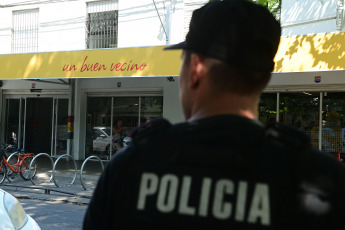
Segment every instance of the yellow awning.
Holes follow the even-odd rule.
[[[276,63],[274,72],[288,72],[311,71],[341,70],[345,69],[345,33],[328,33],[326,34],[304,35],[300,36],[282,37],[278,52],[275,58]]]
[[[178,75],[181,62],[180,57],[181,51],[177,50],[164,51],[162,46],[150,47],[128,48],[109,49],[55,52],[0,55],[0,79],[36,79],[55,78],[110,77],[139,76],[174,76]],[[322,34],[282,37],[278,52],[275,59],[276,63],[274,72],[326,71],[327,70],[341,70],[345,69],[345,33],[330,33],[326,34]]]
[[[126,48],[74,51],[56,52],[17,54],[0,55],[0,79],[33,79],[58,78],[102,77],[145,76],[165,76],[178,75],[180,64],[181,62],[180,57],[181,51],[164,51],[162,46],[154,47]]]

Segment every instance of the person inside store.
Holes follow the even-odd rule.
[[[180,98],[186,122],[173,125],[165,119],[156,119],[150,122],[150,127],[143,126],[135,130],[132,136],[133,144],[113,157],[102,174],[87,210],[83,225],[83,229],[263,229],[345,229],[345,168],[333,157],[312,148],[308,137],[302,131],[276,123],[266,127],[258,121],[258,101],[269,80],[274,67],[274,59],[280,40],[281,26],[267,9],[250,1],[241,0],[211,1],[193,12],[188,33],[184,42],[169,47],[166,49],[182,49],[182,62],[179,76]]]
[[[117,151],[121,150],[123,146],[123,140],[126,130],[126,126],[123,125],[123,121],[121,119],[117,119],[115,122],[115,125],[113,127],[113,148]]]

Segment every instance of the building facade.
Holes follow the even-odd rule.
[[[118,120],[122,121],[127,130],[120,135],[129,135],[134,128],[146,121],[162,115],[175,123],[183,120],[182,110],[179,104],[176,74],[172,76],[125,76],[106,76],[100,75],[82,78],[53,78],[46,79],[47,74],[43,73],[34,79],[29,73],[27,77],[24,73],[21,79],[11,79],[12,76],[0,76],[1,80],[2,115],[1,120],[1,141],[36,153],[44,152],[56,157],[65,153],[72,154],[75,159],[81,159],[94,154],[107,159],[118,150],[113,144],[116,134],[113,128]],[[91,0],[69,1],[12,1],[0,0],[0,54],[4,56],[16,54],[20,56],[25,54],[34,55],[38,53],[57,52],[67,56],[72,52],[101,50],[169,45],[184,40],[192,11],[207,1],[159,0],[134,0],[130,1],[114,0],[97,1]],[[137,54],[128,57],[123,53],[121,57],[114,57],[114,62],[127,57],[133,66]],[[65,72],[75,70],[76,66],[67,64],[63,66]],[[68,136],[68,125],[73,125],[73,138]],[[29,61],[38,68],[43,68],[34,58]],[[84,63],[90,61],[90,56],[80,56]],[[11,68],[25,68],[22,66],[11,66]]]
[[[336,154],[345,152],[345,124],[344,120],[345,100],[344,76],[343,68],[336,64],[343,60],[342,54],[344,50],[342,33],[344,29],[344,0],[308,0],[304,1],[294,0],[283,0],[281,10],[282,37],[290,37],[291,43],[284,45],[291,47],[286,49],[285,58],[290,60],[291,68],[279,69],[274,73],[270,84],[262,98],[261,111],[265,111],[266,115],[261,113],[262,119],[267,122],[271,119],[302,129],[310,135],[314,147]],[[306,63],[310,63],[307,69],[302,67]]]
[[[175,124],[184,120],[179,101],[178,82],[179,54],[160,54],[162,46],[183,41],[186,34],[192,11],[208,1],[186,0],[118,0],[96,1],[87,0],[71,1],[44,1],[0,0],[0,45],[1,110],[0,137],[1,141],[35,153],[45,152],[55,157],[65,153],[71,154],[76,160],[81,160],[91,155],[96,155],[108,160],[125,143],[117,141],[129,135],[135,127],[156,117],[163,116]],[[259,119],[266,124],[277,121],[302,129],[309,134],[315,147],[334,153],[345,153],[344,88],[345,84],[343,66],[337,63],[329,56],[340,55],[344,49],[338,35],[318,36],[314,35],[308,36],[301,35],[328,32],[336,32],[340,24],[339,1],[313,1],[283,0],[281,19],[284,38],[276,59],[277,64],[272,79],[261,98],[259,110]],[[127,128],[120,134],[116,131],[121,122]],[[309,13],[301,10],[304,6],[310,9]],[[321,29],[324,22],[327,30]],[[344,34],[339,34],[341,40]]]

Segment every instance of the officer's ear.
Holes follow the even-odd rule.
[[[190,88],[192,89],[197,89],[200,83],[206,75],[207,70],[206,61],[205,57],[201,55],[194,53],[193,52],[191,56],[190,67],[190,72],[191,70],[190,79]]]

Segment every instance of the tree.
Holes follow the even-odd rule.
[[[276,19],[280,21],[281,4],[282,0],[251,0],[255,2],[256,2],[260,5],[265,6],[276,18]]]
[[[280,21],[281,4],[282,0],[251,0],[249,1],[255,2],[260,5],[264,6],[275,16],[278,21]],[[216,1],[218,0],[209,0],[209,2]]]

